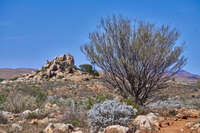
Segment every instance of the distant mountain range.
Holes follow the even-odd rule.
[[[10,68],[0,68],[0,78],[3,79],[11,79],[15,77],[22,75],[20,74],[31,73],[33,71],[37,70],[36,69],[26,68],[18,68],[14,69]]]
[[[174,77],[177,81],[178,80],[185,81],[183,80],[189,81],[187,80],[191,81],[198,80],[200,77],[200,75],[194,74],[191,73],[184,70],[182,70],[178,72]]]

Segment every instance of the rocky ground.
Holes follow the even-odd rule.
[[[103,102],[108,99],[113,99],[115,98],[122,99],[117,90],[113,90],[105,83],[101,77],[95,77],[87,73],[82,71],[75,66],[73,56],[68,54],[55,58],[51,61],[47,61],[46,65],[37,71],[30,74],[26,74],[20,77],[10,80],[6,80],[0,83],[0,133],[89,133],[90,128],[88,125],[88,118],[87,114],[88,112],[94,104]],[[144,107],[140,107],[133,104],[133,105],[138,111],[137,115],[133,118],[131,123],[126,127],[118,125],[111,125],[104,129],[103,133],[152,133],[156,132],[161,133],[200,133],[200,91],[196,87],[194,83],[179,82],[171,81],[169,83],[169,87],[156,94],[157,99]]]

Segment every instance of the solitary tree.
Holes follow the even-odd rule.
[[[135,102],[141,105],[143,105],[152,93],[167,86],[167,81],[183,67],[186,61],[186,57],[182,56],[183,49],[183,45],[176,45],[179,35],[175,28],[173,30],[168,26],[163,25],[161,26],[156,26],[156,25],[141,21],[131,21],[130,19],[119,16],[111,16],[113,17],[102,18],[100,24],[98,26],[96,31],[89,34],[89,43],[82,46],[81,50],[88,58],[91,62],[95,62],[95,64],[103,70],[104,74],[104,79],[113,87],[119,89],[123,97],[131,96],[134,97]]]

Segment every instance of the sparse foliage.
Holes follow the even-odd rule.
[[[101,20],[101,22],[96,31],[89,34],[89,43],[82,46],[81,48],[82,52],[86,55],[91,62],[95,62],[95,66],[96,65],[103,70],[104,79],[115,88],[118,88],[121,94],[125,97],[131,95],[137,103],[143,105],[146,101],[153,93],[153,92],[166,87],[166,82],[183,67],[186,62],[186,58],[182,55],[183,49],[183,45],[175,45],[179,37],[179,34],[176,29],[173,29],[168,26],[163,25],[159,27],[154,24],[152,24],[145,22],[131,21],[130,19],[119,16],[113,16]]]
[[[2,106],[4,110],[8,111],[9,112],[18,113],[22,112],[26,110],[33,110],[37,108],[36,99],[34,97],[30,96],[25,96],[18,92],[14,91],[12,92],[10,92],[6,100]]]
[[[137,110],[132,107],[120,102],[120,101],[116,99],[114,100],[109,100],[102,102],[104,103],[99,103],[94,105],[90,111],[89,109],[88,116],[89,126],[91,127],[91,131],[94,133],[95,133],[104,128],[111,125],[120,125],[127,126],[128,122],[130,122],[132,117],[136,115]]]

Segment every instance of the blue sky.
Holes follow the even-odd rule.
[[[188,59],[187,65],[183,68],[186,70],[193,73],[200,74],[200,17],[200,0],[0,0],[0,68],[16,68],[20,67],[35,68],[39,68],[45,63],[46,59],[52,60],[54,56],[59,56],[64,53],[71,53],[75,58],[75,62],[77,65],[85,63],[88,63],[84,55],[80,51],[80,46],[88,41],[88,34],[96,29],[96,25],[98,24],[101,17],[108,16],[114,14],[121,14],[130,18],[131,19],[145,20],[159,25],[162,24],[168,24],[174,27],[176,27],[181,34],[180,41],[186,41],[185,50],[184,54]]]

